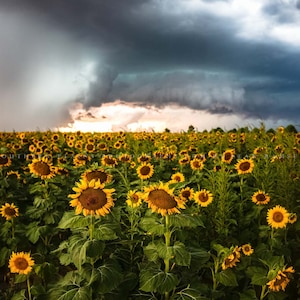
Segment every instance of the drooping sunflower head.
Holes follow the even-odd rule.
[[[222,154],[222,156],[221,161],[225,163],[230,164],[232,161],[234,157],[235,153],[235,149],[229,149],[225,150]]]
[[[13,251],[9,260],[9,265],[10,271],[11,273],[15,273],[27,275],[28,274],[32,271],[32,267],[34,266],[34,260],[31,258],[30,253],[18,252],[16,253],[14,252]]]
[[[144,192],[143,197],[144,201],[148,204],[148,207],[152,209],[152,211],[156,212],[162,215],[162,216],[180,213],[180,209],[185,209],[185,202],[174,195],[174,189],[170,189],[168,185],[161,182],[158,184],[152,185],[144,188]]]
[[[226,270],[228,268],[233,268],[240,260],[241,255],[240,252],[241,248],[237,246],[236,246],[227,257],[224,258],[222,265],[222,270]]]
[[[252,172],[254,168],[254,161],[251,159],[240,159],[235,166],[236,169],[239,175],[246,174],[248,174]]]
[[[8,172],[6,173],[8,174],[6,174],[8,178],[19,180],[21,179],[21,176],[19,172],[18,171],[14,171],[12,170]]]
[[[146,180],[152,177],[154,173],[154,168],[152,164],[145,162],[138,166],[136,171],[139,178],[143,180]]]
[[[86,181],[90,181],[94,179],[95,181],[99,180],[101,184],[106,184],[111,182],[112,180],[112,175],[106,172],[104,169],[100,168],[98,169],[90,169],[84,172],[81,177],[82,177],[82,179]]]
[[[174,183],[184,182],[185,180],[184,174],[181,173],[181,172],[177,172],[171,175],[171,182]]]
[[[275,292],[279,292],[280,290],[284,291],[290,281],[292,277],[292,273],[296,272],[295,271],[292,266],[287,268],[283,268],[283,269],[278,271],[275,277],[267,283],[267,285],[271,291]]]
[[[258,205],[264,205],[270,202],[270,196],[266,193],[260,190],[256,192],[255,192],[252,197],[252,202],[253,202]]]
[[[36,159],[34,158],[32,161],[28,166],[31,173],[35,176],[37,176],[41,178],[42,180],[47,179],[53,178],[56,174],[56,169],[52,164],[48,157],[44,157]]]
[[[249,256],[254,252],[254,250],[251,246],[250,244],[245,244],[241,246],[242,251],[244,255]]]
[[[191,200],[192,199],[194,195],[194,191],[193,189],[189,187],[186,187],[180,190],[180,198],[184,200],[185,201]]]
[[[187,154],[184,155],[180,158],[178,162],[179,162],[180,165],[186,165],[190,163],[190,159],[191,160],[189,155]]]
[[[285,208],[279,205],[276,205],[276,206],[268,210],[267,215],[267,221],[270,227],[271,226],[273,228],[285,228],[287,224],[289,221],[289,214]]]
[[[18,207],[15,206],[14,203],[8,204],[10,203],[4,203],[6,204],[1,206],[0,211],[2,217],[6,218],[7,221],[12,219],[18,216],[19,216],[19,211]]]
[[[193,198],[195,202],[199,205],[203,207],[207,207],[211,202],[212,204],[213,198],[213,194],[209,191],[205,189],[203,189],[194,193],[194,197]]]
[[[68,197],[72,199],[69,206],[76,207],[75,214],[79,214],[82,212],[84,216],[91,215],[100,216],[104,216],[110,213],[110,208],[114,206],[114,202],[112,197],[112,193],[116,190],[112,189],[105,189],[103,184],[101,184],[99,180],[92,179],[91,181],[82,180],[73,187],[73,191],[77,194],[70,194]]]
[[[129,207],[134,208],[139,207],[142,203],[142,193],[135,190],[130,190],[127,194],[127,198],[126,202]]]
[[[4,154],[0,154],[0,167],[5,167],[10,166],[12,162],[10,158],[6,155]]]

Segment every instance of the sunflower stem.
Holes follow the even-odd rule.
[[[30,283],[29,278],[29,276],[27,276],[27,283],[28,297],[29,300],[32,300],[31,291]]]
[[[265,284],[262,288],[260,298],[258,299],[263,300],[264,298],[267,294],[268,293],[265,293],[267,287]]]
[[[89,225],[89,239],[92,240],[93,240],[94,227],[95,219],[93,215],[91,217],[91,223]]]
[[[165,239],[165,243],[166,247],[168,247],[170,246],[171,236],[171,232],[169,228],[169,217],[168,213],[165,217],[165,230],[166,228],[164,235]],[[167,257],[168,258],[164,259],[165,269],[165,273],[168,273],[170,270],[170,259]],[[165,292],[165,300],[168,300],[169,298],[169,292]]]

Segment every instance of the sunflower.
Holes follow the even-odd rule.
[[[285,208],[279,205],[276,205],[276,206],[268,210],[267,215],[267,221],[269,225],[273,228],[282,228],[286,227],[286,226],[289,221],[289,214]]]
[[[135,190],[130,190],[127,194],[127,198],[126,202],[129,207],[135,208],[141,205],[142,201],[142,193]]]
[[[177,173],[171,175],[171,182],[174,183],[183,182],[185,181],[185,177],[184,176],[181,172],[177,172]]]
[[[30,164],[28,166],[30,171],[33,175],[41,177],[42,180],[47,179],[53,178],[55,176],[56,172],[56,168],[55,168],[47,157],[41,157],[43,158],[36,159],[34,158]]]
[[[236,169],[239,175],[246,174],[248,174],[252,172],[254,168],[254,161],[251,159],[242,159],[238,161],[238,162],[235,166]]]
[[[15,203],[8,204],[10,203],[5,203],[5,205],[2,205],[1,210],[0,208],[0,212],[2,216],[2,217],[6,218],[7,221],[12,219],[18,216],[19,216],[19,209],[13,204]]]
[[[101,163],[103,166],[114,167],[118,164],[117,159],[113,157],[110,155],[104,155],[101,160]]]
[[[96,180],[96,181],[99,180],[101,184],[106,184],[111,182],[112,180],[112,175],[108,174],[104,169],[100,168],[101,169],[94,169],[96,170],[91,169],[84,172],[81,176],[83,180],[87,181]]]
[[[194,193],[194,197],[193,198],[196,203],[203,207],[207,207],[213,200],[213,196],[211,192],[205,189],[203,189]]]
[[[271,291],[276,292],[282,290],[284,291],[287,285],[292,277],[292,273],[296,272],[295,271],[292,266],[278,271],[276,277],[271,280],[267,283],[267,285]]]
[[[13,273],[23,274],[26,275],[30,273],[34,264],[34,260],[31,258],[30,253],[18,252],[16,253],[14,252],[13,251],[9,260],[9,264],[10,272]]]
[[[120,155],[118,159],[120,159],[118,160],[124,163],[130,163],[132,159],[131,155],[127,154],[128,153],[124,153]]]
[[[0,167],[5,167],[10,166],[12,162],[10,158],[6,155],[4,154],[0,154]]]
[[[242,251],[244,255],[249,256],[254,252],[254,250],[251,246],[250,244],[245,244],[241,246]]]
[[[150,162],[151,160],[151,156],[148,155],[144,153],[142,153],[137,159],[139,163]]]
[[[98,149],[104,151],[106,151],[108,149],[106,143],[102,143],[104,142],[100,143],[97,145],[97,147]]]
[[[256,192],[255,192],[252,197],[252,202],[253,202],[258,205],[264,205],[268,203],[269,203],[270,199],[270,196],[264,192],[260,190]]]
[[[287,221],[291,224],[294,224],[297,220],[297,214],[295,213],[290,213],[289,216],[289,221]]]
[[[235,149],[228,149],[224,151],[222,155],[221,161],[225,163],[230,164],[232,161],[234,157],[235,153]]]
[[[233,250],[223,261],[222,266],[222,270],[226,270],[228,268],[233,268],[240,260],[241,255],[240,253],[241,247],[236,246]]]
[[[156,212],[162,215],[162,216],[166,216],[167,214],[172,215],[170,214],[180,213],[180,208],[182,209],[186,208],[183,200],[176,197],[173,193],[174,189],[169,188],[168,184],[164,184],[161,182],[158,184],[152,185],[144,188],[143,200],[148,203],[148,207],[152,209],[152,211]]]
[[[187,154],[184,155],[184,156],[179,159],[179,164],[182,165],[186,165],[190,163],[190,156]]]
[[[18,171],[14,171],[12,170],[6,173],[7,177],[12,178],[16,178],[14,179],[20,180],[21,178],[21,176],[19,172]]]
[[[192,170],[202,170],[204,168],[204,164],[202,160],[195,158],[194,159],[190,161],[190,166]]]
[[[73,162],[76,167],[78,167],[86,165],[87,162],[91,160],[91,157],[87,155],[83,154],[76,154],[74,158],[73,157]]]
[[[186,187],[180,190],[180,198],[184,200],[185,201],[190,200],[192,199],[194,195],[194,191],[193,189],[189,187]]]
[[[266,149],[265,147],[256,147],[253,151],[254,154],[257,155],[263,153],[265,153]]]
[[[211,158],[216,158],[217,156],[217,152],[214,150],[210,150],[208,153],[208,157]]]
[[[152,177],[154,173],[154,168],[152,164],[145,162],[138,166],[136,171],[140,179],[144,180],[148,179]]]
[[[116,189],[104,189],[104,184],[101,184],[99,180],[92,179],[91,181],[82,180],[76,184],[77,186],[72,188],[77,194],[70,194],[68,197],[72,199],[69,206],[76,207],[75,212],[76,216],[82,212],[84,216],[90,215],[103,216],[109,214],[110,208],[114,206],[114,203],[112,198],[112,194]]]
[[[94,152],[95,150],[95,145],[92,143],[87,143],[85,146],[85,150],[90,153]]]

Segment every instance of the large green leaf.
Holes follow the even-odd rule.
[[[100,277],[99,283],[97,287],[98,292],[102,294],[109,292],[118,287],[118,286],[121,282],[123,277],[123,275],[119,266],[116,262],[111,260],[107,262],[101,266],[97,268],[97,270],[99,274],[99,279]]]
[[[157,292],[162,293],[169,292],[175,288],[179,282],[179,281],[175,274],[171,273],[167,273],[160,270],[160,269],[151,268],[147,268],[140,271],[140,290],[147,292]]]
[[[173,250],[173,254],[175,257],[175,261],[177,265],[184,266],[189,266],[191,261],[191,254],[188,252],[183,243],[177,241],[174,243]]]
[[[216,274],[216,277],[219,282],[225,286],[238,286],[238,285],[235,273],[231,269],[227,269],[223,271],[220,271],[222,272]]]
[[[89,225],[91,221],[89,218],[81,215],[74,215],[74,212],[72,211],[68,211],[70,212],[65,212],[63,216],[58,225],[58,228],[62,229],[75,228],[85,227]]]
[[[246,273],[251,279],[251,284],[262,286],[263,286],[269,281],[267,277],[267,270],[264,268],[251,266],[247,268]]]
[[[93,237],[96,239],[104,241],[105,240],[113,240],[118,238],[115,231],[114,230],[114,226],[110,224],[101,224],[97,226],[94,231]]]
[[[186,288],[180,291],[176,294],[175,299],[184,300],[206,300],[211,299],[204,296],[201,296],[201,292],[198,290],[191,288]]]
[[[186,227],[189,228],[194,228],[199,226],[204,228],[205,227],[201,217],[199,216],[183,213],[179,214],[175,214],[170,216],[170,224],[173,226],[180,228]]]
[[[163,235],[165,231],[165,227],[164,224],[160,223],[154,215],[152,216],[147,216],[142,218],[139,224],[141,228],[150,234]]]

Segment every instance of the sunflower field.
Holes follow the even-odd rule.
[[[272,300],[300,298],[300,226],[297,217],[300,213],[300,133],[288,127],[266,130],[263,123],[260,128],[243,128],[227,131],[220,129],[202,132],[191,130],[179,133],[165,132],[64,133],[60,132],[0,132],[0,299],[6,300],[111,300],[120,299],[199,300],[211,299]]]

